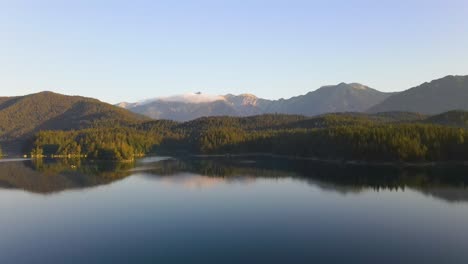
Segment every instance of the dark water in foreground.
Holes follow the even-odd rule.
[[[170,160],[144,159],[134,165],[90,163],[69,160],[35,163],[30,161],[0,162],[0,263],[312,263],[316,262],[367,263],[466,263],[468,258],[468,180],[468,168],[406,169],[340,166],[274,159],[210,159]]]

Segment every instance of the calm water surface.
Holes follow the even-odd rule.
[[[142,160],[134,164],[105,164],[71,160],[34,162],[28,161],[0,162],[0,263],[266,263],[311,263],[315,262],[368,263],[467,263],[468,257],[468,168],[407,169],[339,166],[300,161],[258,158],[214,159],[167,159],[151,158]]]

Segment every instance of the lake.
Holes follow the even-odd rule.
[[[131,164],[97,163],[75,160],[23,161],[0,162],[0,263],[262,263],[466,263],[468,254],[468,169],[463,167],[405,168],[354,166],[260,157],[228,158],[146,158]]]

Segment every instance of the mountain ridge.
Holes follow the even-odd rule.
[[[69,96],[46,91],[33,94],[8,98],[4,97],[0,99],[0,143],[15,141],[19,140],[22,141],[30,139],[35,133],[41,130],[64,130],[81,129],[99,125],[108,125],[129,124],[145,120],[149,120],[149,118],[136,114],[124,109],[102,102],[96,99],[79,96]]]
[[[358,83],[339,83],[341,84],[323,86],[316,90],[306,94],[284,99],[272,100],[260,98],[250,93],[245,93],[237,95],[230,94],[219,96],[219,100],[215,100],[211,102],[196,103],[180,101],[167,101],[163,99],[148,100],[137,103],[131,103],[123,102],[116,105],[134,112],[148,116],[155,119],[173,119],[179,121],[186,121],[205,116],[217,116],[221,115],[238,116],[247,116],[272,113],[297,114],[310,116],[332,112],[362,112],[392,95],[394,93],[385,93]],[[199,92],[197,95],[202,96]]]
[[[456,75],[449,75],[442,78],[433,80],[411,88],[394,95],[367,110],[370,112],[404,111],[413,112],[418,112],[426,114],[437,114],[453,110],[468,110],[468,76]]]

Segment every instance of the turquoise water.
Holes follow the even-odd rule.
[[[468,238],[468,170],[461,168],[433,168],[405,169],[330,165],[300,161],[259,158],[242,158],[166,159],[152,158],[139,161],[135,164],[90,163],[76,160],[34,162],[30,161],[0,162],[0,263],[287,263],[339,262],[351,263],[466,263]]]

